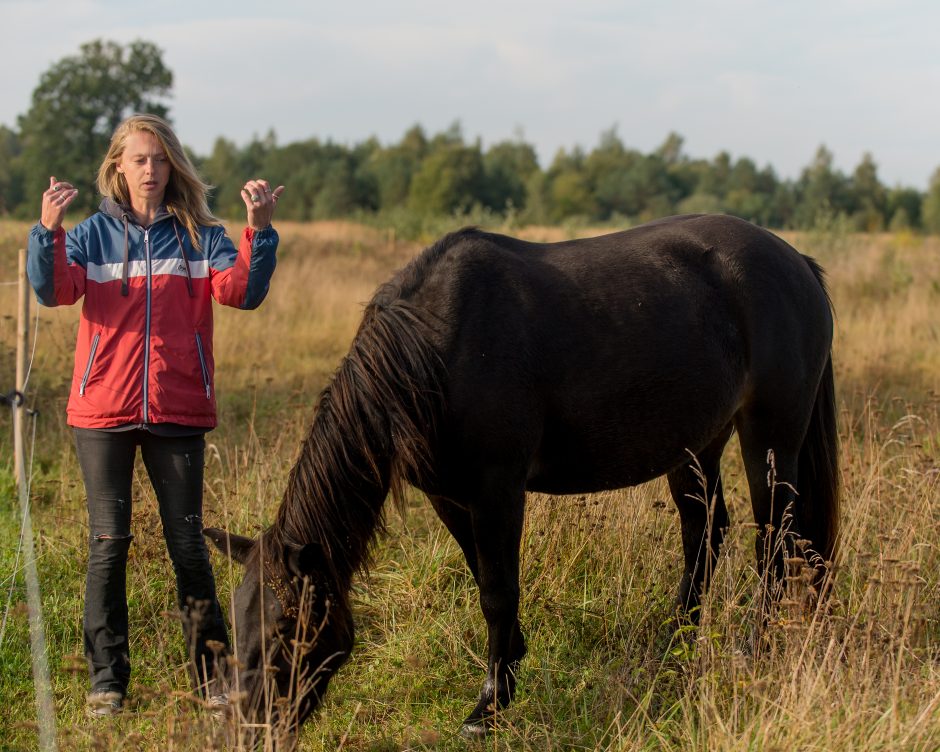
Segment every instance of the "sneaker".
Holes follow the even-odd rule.
[[[218,693],[210,696],[207,702],[211,716],[218,720],[224,720],[230,711],[231,707],[229,696],[225,693]]]
[[[110,716],[119,713],[123,710],[124,702],[124,696],[119,692],[111,690],[95,690],[88,694],[86,700],[86,712],[89,717],[96,718]]]

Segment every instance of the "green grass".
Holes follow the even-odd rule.
[[[940,748],[940,352],[937,340],[939,241],[897,236],[794,239],[828,268],[838,317],[836,351],[844,492],[843,553],[831,612],[808,617],[783,604],[766,639],[755,644],[753,600],[757,590],[748,497],[734,441],[722,466],[733,523],[697,630],[676,629],[670,612],[681,559],[678,522],[663,481],[619,492],[582,497],[530,496],[524,536],[521,618],[530,650],[520,669],[518,696],[482,748],[498,750],[934,750]],[[32,501],[60,747],[71,750],[209,750],[226,748],[222,731],[190,697],[172,578],[152,491],[142,471],[137,474],[130,580],[133,713],[94,724],[83,716],[87,679],[80,641],[87,526],[80,477],[63,414],[78,309],[41,310],[38,350],[29,392],[38,420]],[[254,313],[216,309],[220,428],[208,435],[205,522],[250,535],[271,521],[315,400],[347,347],[371,289],[418,248],[390,241],[387,233],[334,224],[284,226],[280,264],[269,299]],[[465,750],[457,732],[479,689],[485,665],[485,630],[474,585],[457,547],[420,496],[414,493],[401,514],[390,510],[390,534],[377,542],[375,566],[355,587],[356,646],[350,662],[338,673],[320,713],[305,725],[301,750]],[[0,751],[37,748],[24,586],[18,575],[0,658]],[[20,513],[9,460],[0,465],[0,573],[4,606],[16,555]],[[0,386],[12,382],[15,294],[0,287],[0,353]],[[16,275],[12,252],[26,226],[0,224],[0,282]],[[241,573],[221,557],[214,557],[224,605]],[[10,423],[0,416],[0,457],[10,457]]]

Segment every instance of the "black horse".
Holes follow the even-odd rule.
[[[519,623],[519,552],[526,490],[555,494],[593,492],[636,485],[665,474],[681,519],[685,563],[678,594],[679,605],[689,611],[699,604],[728,522],[719,469],[720,454],[734,429],[738,430],[758,534],[758,567],[771,555],[768,574],[782,576],[785,557],[800,553],[798,536],[822,586],[835,543],[838,511],[837,444],[831,350],[833,315],[819,266],[776,236],[738,218],[705,215],[668,218],[611,235],[542,245],[468,228],[444,237],[380,287],[367,307],[351,348],[323,394],[272,526],[254,540],[207,529],[206,534],[248,569],[233,598],[237,645],[249,709],[261,705],[262,668],[273,674],[282,719],[295,728],[311,713],[354,644],[349,594],[355,571],[367,568],[371,541],[383,527],[383,506],[389,494],[400,499],[405,483],[421,488],[461,548],[480,591],[480,603],[488,628],[488,668],[478,702],[464,722],[464,733],[486,733],[496,711],[512,701],[516,667],[527,650]],[[300,623],[307,636],[295,638]]]

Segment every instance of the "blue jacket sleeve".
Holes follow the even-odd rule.
[[[276,252],[280,237],[271,225],[264,230],[253,232],[251,244],[251,258],[244,302],[241,308],[248,309],[253,309],[258,307],[267,295],[276,265]]]
[[[40,303],[47,306],[70,305],[76,301],[84,294],[86,277],[86,265],[85,254],[76,232],[66,234],[62,227],[52,232],[38,223],[30,231],[28,242],[27,267],[27,275]]]

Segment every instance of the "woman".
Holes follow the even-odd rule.
[[[227,648],[229,641],[202,532],[203,435],[216,425],[211,297],[225,305],[252,310],[264,300],[275,265],[278,237],[270,222],[283,185],[272,191],[266,180],[249,180],[242,191],[248,221],[237,249],[207,207],[207,190],[168,123],[153,115],[135,115],[118,125],[98,174],[97,187],[103,198],[98,212],[65,234],[62,218],[79,191],[69,183],[52,178],[43,196],[41,219],[29,235],[28,275],[41,303],[51,306],[72,304],[84,296],[67,411],[86,488],[90,533],[84,616],[84,646],[92,682],[87,704],[90,715],[107,715],[122,710],[130,676],[125,566],[131,541],[131,481],[138,446],[158,500],[164,535],[176,575],[178,601],[196,689],[216,707],[228,702],[214,676],[213,640]]]

